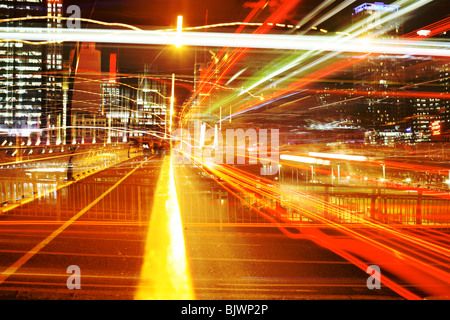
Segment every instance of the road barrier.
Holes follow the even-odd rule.
[[[67,149],[63,152],[55,152],[42,159],[42,157],[14,162],[4,162],[0,163],[0,214],[33,200],[43,197],[47,197],[58,192],[61,187],[68,183],[77,181],[128,159],[143,154],[140,149],[127,144],[116,144],[118,145],[98,146],[85,146],[75,147],[71,150]]]

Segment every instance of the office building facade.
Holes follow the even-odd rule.
[[[56,114],[60,113],[62,106],[62,83],[63,61],[62,44],[56,43],[40,45],[17,41],[0,42],[0,129],[7,131],[12,135],[29,136],[33,133],[39,133],[37,136],[49,134],[46,130],[40,133],[41,129],[57,125]],[[63,28],[61,18],[63,9],[61,0],[6,1],[2,0],[0,4],[0,27],[10,29],[26,27],[55,28]],[[33,19],[33,17],[49,17],[46,19]],[[24,17],[29,17],[29,19],[17,20]]]

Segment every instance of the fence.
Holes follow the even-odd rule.
[[[217,225],[221,227],[229,225],[258,225],[270,222],[262,215],[257,213],[258,210],[275,218],[280,216],[290,222],[314,221],[314,217],[323,217],[338,223],[356,224],[365,219],[370,219],[387,224],[429,226],[448,228],[450,224],[450,200],[420,193],[407,195],[391,194],[387,189],[373,188],[371,192],[344,192],[342,188],[324,187],[306,190],[287,188],[278,190],[278,197],[270,197],[251,192],[234,194],[209,179],[200,180],[195,177],[177,181],[178,196],[183,222],[187,224]],[[81,210],[115,183],[117,178],[109,172],[104,174],[99,173],[91,178],[61,189],[54,183],[26,181],[14,182],[0,181],[0,193],[19,202],[23,194],[36,195],[37,199],[14,210],[13,214],[41,217],[51,217],[64,220]],[[152,204],[155,189],[154,182],[159,171],[155,169],[152,173],[146,173],[141,180],[130,183],[121,184],[86,214],[83,219],[143,222],[147,222],[151,214]]]
[[[130,148],[124,145],[117,145],[114,150],[108,150],[102,147],[79,148],[73,153],[69,153],[59,154],[50,160],[39,160],[27,162],[5,164],[0,166],[0,212],[8,210],[10,206],[16,206],[32,200],[38,197],[54,192],[70,178],[78,180],[132,157],[142,154],[138,148]]]
[[[312,193],[300,195],[292,195],[284,191],[282,199],[291,204],[285,208],[292,218],[294,211],[298,213],[296,220],[303,219],[316,215],[322,216],[335,222],[342,223],[359,223],[365,219],[369,219],[386,224],[426,226],[438,226],[446,228],[450,226],[450,199],[447,197],[443,198],[433,195],[427,195],[420,192],[413,194],[405,195],[391,194],[389,189],[375,188],[369,193],[343,192],[342,190],[332,191],[335,188],[323,187],[322,191],[317,190]]]

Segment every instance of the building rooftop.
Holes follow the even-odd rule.
[[[354,14],[358,14],[359,12],[366,11],[377,11],[392,12],[397,11],[400,6],[396,5],[391,5],[385,4],[381,2],[376,2],[374,3],[364,3],[354,8]]]

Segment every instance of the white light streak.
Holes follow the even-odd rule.
[[[432,32],[429,30],[420,30],[416,32],[418,33],[417,34],[420,36],[427,36]]]
[[[342,160],[357,161],[365,161],[368,159],[364,156],[358,156],[342,154],[335,154],[323,153],[309,152],[308,155],[312,157],[316,157],[325,158]]]
[[[61,172],[61,173],[66,171],[68,169],[62,168],[40,168],[36,169],[30,169],[26,171],[33,172],[43,172],[48,173]]]
[[[300,163],[313,164],[326,165],[330,165],[330,164],[329,160],[325,160],[319,159],[312,157],[307,157],[291,155],[282,154],[280,157],[281,160],[291,161]]]
[[[360,39],[344,39],[339,43],[335,43],[332,47],[327,44],[332,38],[325,36],[270,35],[264,34],[241,34],[227,33],[185,32],[183,38],[183,44],[193,46],[224,47],[258,48],[263,49],[327,51],[396,54],[401,55],[414,53],[416,55],[450,57],[450,43],[446,42],[391,40],[382,40],[374,39],[369,46],[361,45]],[[136,31],[132,30],[66,29],[58,29],[58,33],[47,33],[48,29],[34,28],[18,28],[16,33],[7,28],[0,28],[0,39],[7,40],[27,40],[32,41],[53,40],[69,42],[87,42],[110,43],[173,45],[177,40],[177,32],[170,32]]]
[[[260,80],[256,83],[246,89],[249,91],[268,80],[273,78],[286,71],[295,67],[305,60],[324,51],[332,51],[335,46],[339,47],[338,43],[342,43],[344,35],[354,38],[359,36],[381,24],[393,19],[395,19],[412,11],[428,3],[433,0],[424,0],[413,2],[409,0],[401,0],[395,2],[393,5],[403,8],[395,13],[391,13],[374,23],[368,24],[370,17],[363,20],[353,25],[345,30],[338,36],[327,38],[327,42],[323,42],[325,46],[320,51],[314,52],[306,52],[299,57]],[[278,80],[274,83],[275,85],[300,73],[300,70],[297,70]],[[334,57],[335,56],[340,53],[339,50],[334,50],[335,52],[321,58],[323,62]],[[310,65],[305,66],[301,69],[305,71],[317,64],[317,62]],[[268,89],[270,89],[267,87],[257,93],[258,94]],[[336,14],[340,12],[335,9],[332,13]],[[412,5],[406,6],[407,2],[412,2]],[[378,52],[372,51],[374,53]]]

